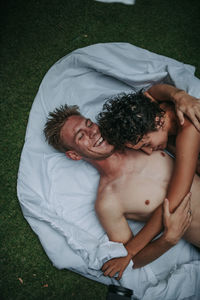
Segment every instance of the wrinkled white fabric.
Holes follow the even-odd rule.
[[[126,255],[126,250],[122,244],[109,241],[96,216],[94,209],[94,205],[99,178],[98,172],[90,165],[83,161],[70,161],[63,153],[59,153],[46,143],[43,133],[43,129],[48,113],[63,104],[78,104],[83,115],[89,117],[95,121],[95,117],[101,109],[105,99],[112,95],[123,92],[136,91],[142,88],[146,88],[158,82],[171,83],[195,96],[200,98],[200,81],[194,75],[195,68],[172,59],[145,50],[126,43],[108,43],[94,45],[77,50],[64,57],[52,66],[45,76],[40,86],[31,109],[19,168],[17,190],[19,199],[23,213],[32,228],[38,236],[49,258],[57,268],[67,268],[94,280],[107,284],[118,284],[133,289],[137,297],[141,299],[199,299],[200,267],[200,260],[199,253],[191,246],[184,241],[180,241],[176,246],[154,262],[141,269],[133,270],[131,261],[120,282],[103,276],[100,268],[105,261],[113,257]],[[142,225],[136,222],[130,222],[131,227],[135,233]]]

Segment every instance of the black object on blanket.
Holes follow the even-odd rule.
[[[129,289],[125,288],[121,286],[109,285],[108,290],[107,296],[106,300],[126,300],[133,299],[132,297],[133,293],[133,291]],[[133,298],[135,299],[137,298]]]

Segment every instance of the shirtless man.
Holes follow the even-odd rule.
[[[127,244],[133,237],[126,218],[136,219],[136,215],[132,212],[137,212],[137,220],[146,221],[158,205],[163,202],[173,166],[173,161],[168,155],[161,151],[156,151],[150,157],[142,152],[127,149],[124,153],[115,151],[113,147],[104,140],[101,136],[98,126],[90,120],[85,118],[79,114],[77,107],[67,107],[67,106],[52,112],[44,130],[48,142],[57,149],[66,153],[67,157],[76,160],[84,159],[97,168],[100,174],[100,179],[97,199],[95,207],[100,220],[110,240],[123,243],[128,250]],[[160,256],[177,242],[177,238],[170,236],[167,230],[161,237],[144,248],[139,254],[134,257],[134,267],[141,267]],[[185,214],[188,216],[185,229],[191,221],[190,226],[184,236],[187,240],[198,245],[200,244],[198,232],[200,231],[200,205],[199,201],[200,185],[200,181],[199,177],[195,176],[192,188],[191,208],[193,216],[192,223],[190,214]],[[103,269],[105,275],[114,276],[117,270],[108,267]],[[182,203],[182,212],[185,208],[190,211],[186,198]],[[128,251],[128,256],[133,255]],[[167,200],[164,207],[167,208]],[[165,212],[170,213],[165,208]]]

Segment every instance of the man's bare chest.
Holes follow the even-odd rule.
[[[120,201],[120,205],[123,212],[127,218],[131,218],[139,220],[146,220],[151,214],[163,201],[166,194],[167,189],[171,175],[173,167],[172,160],[162,154],[156,153],[156,155],[151,155],[147,161],[143,168],[125,173],[119,178],[115,184],[115,192],[116,192],[118,201]]]

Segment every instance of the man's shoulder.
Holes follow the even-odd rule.
[[[99,188],[95,205],[95,208],[97,212],[104,212],[109,211],[113,209],[113,207],[117,207],[119,203],[118,198],[119,197],[115,190],[113,186],[113,184],[109,183],[111,184],[108,184]]]
[[[113,183],[109,183],[106,185],[102,185],[102,186],[100,185],[98,190],[97,197],[97,201],[100,202],[104,203],[105,202],[112,202],[115,198],[116,200],[117,194],[117,193],[114,187]]]

